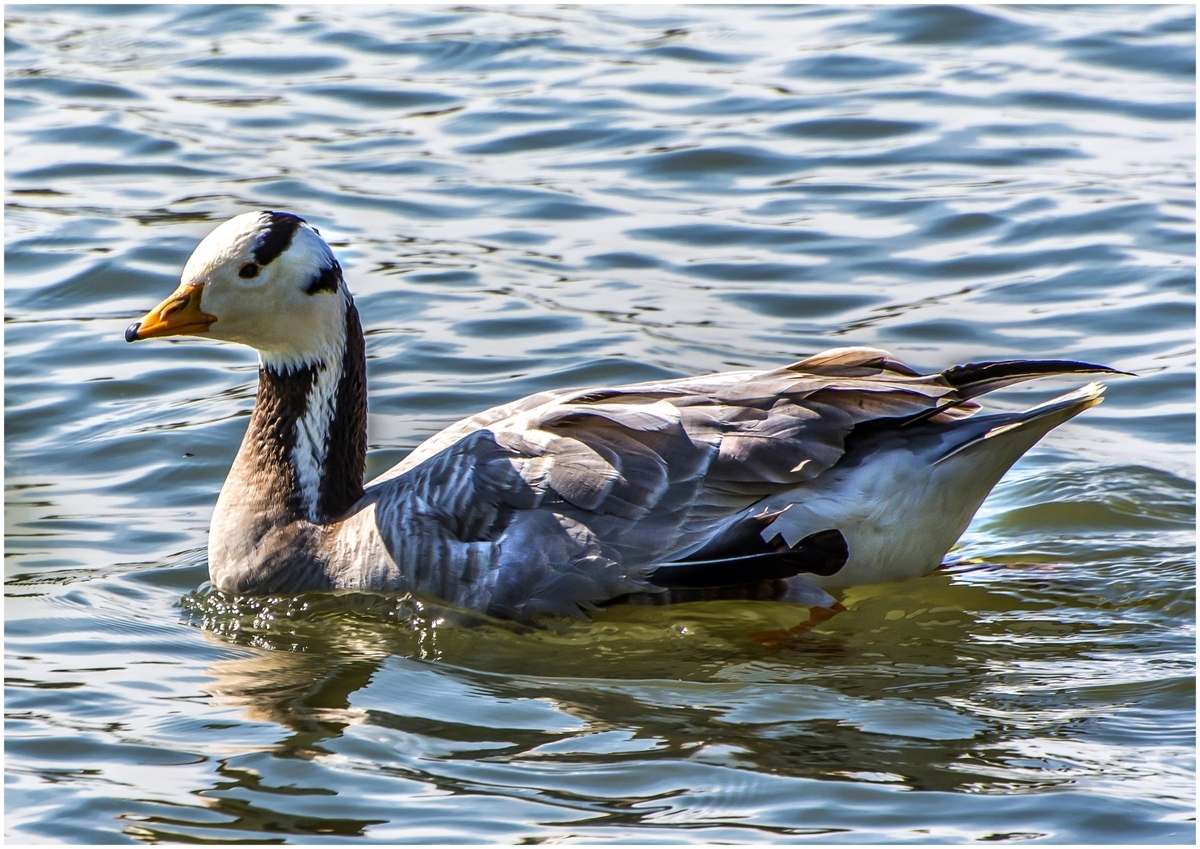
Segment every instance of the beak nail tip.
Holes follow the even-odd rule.
[[[131,343],[138,340],[137,332],[140,328],[141,322],[135,322],[127,327],[124,336],[126,342]]]

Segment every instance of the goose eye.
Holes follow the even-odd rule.
[[[244,279],[250,279],[256,277],[259,272],[259,267],[256,263],[248,262],[241,267],[239,271],[239,276]]]

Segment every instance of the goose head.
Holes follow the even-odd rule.
[[[128,342],[157,337],[191,335],[247,345],[257,350],[264,366],[287,370],[333,357],[344,342],[345,315],[352,300],[333,252],[315,229],[303,219],[290,213],[266,211],[241,214],[221,224],[198,245],[185,265],[178,289],[124,332]]]

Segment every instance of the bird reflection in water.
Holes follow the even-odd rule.
[[[805,778],[860,780],[845,771],[848,762],[910,789],[957,790],[1011,784],[1013,748],[1022,736],[1000,711],[995,722],[982,722],[970,707],[1003,682],[991,663],[996,640],[1009,639],[1002,611],[1029,608],[1032,600],[996,593],[940,573],[916,581],[846,590],[842,612],[797,623],[778,619],[786,604],[715,602],[663,608],[621,605],[602,612],[590,623],[571,623],[558,630],[531,629],[411,598],[360,593],[260,600],[193,596],[186,606],[212,640],[244,646],[249,653],[214,663],[205,690],[220,703],[241,706],[252,719],[279,724],[291,733],[274,747],[275,755],[318,759],[338,751],[353,726],[371,726],[403,737],[373,749],[379,763],[364,768],[397,769],[419,781],[464,792],[444,758],[466,751],[508,764],[604,762],[607,743],[688,757],[716,757],[739,769]],[[963,737],[970,739],[971,756],[962,757]]]

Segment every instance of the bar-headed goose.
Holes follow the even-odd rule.
[[[741,371],[618,387],[549,390],[452,424],[365,488],[366,402],[364,340],[357,311],[338,262],[315,228],[291,213],[259,212],[239,215],[216,228],[192,253],[175,292],[126,331],[127,341],[184,334],[246,344],[260,352],[259,391],[247,432],[216,504],[209,537],[209,568],[213,585],[231,593],[260,594],[343,588],[425,592],[462,607],[523,620],[546,613],[576,615],[617,598],[759,597],[829,606],[834,600],[820,588],[915,577],[935,569],[1005,471],[1048,431],[1100,401],[1104,386],[1094,383],[1023,412],[975,415],[977,395],[1032,378],[1063,373],[1114,372],[1106,367],[1070,361],[1012,361],[970,364],[923,376],[876,348],[837,348],[771,371]]]

